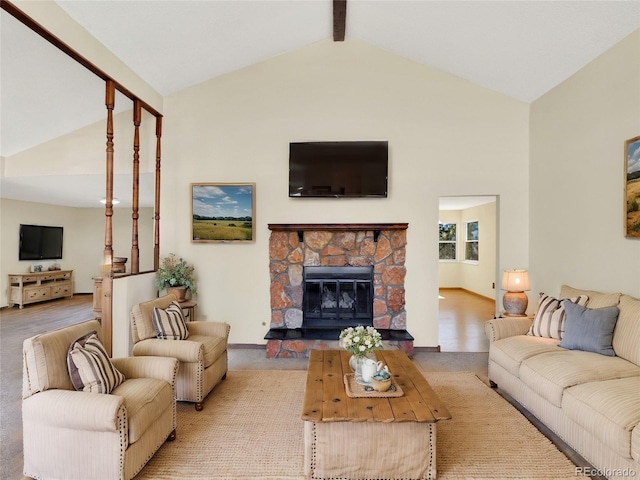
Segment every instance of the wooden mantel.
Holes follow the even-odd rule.
[[[272,231],[296,231],[301,242],[303,241],[303,231],[374,231],[374,241],[377,241],[381,230],[406,230],[408,227],[408,223],[345,223],[341,224],[335,223],[320,223],[316,224],[304,223],[292,223],[288,224],[268,224],[268,228]]]

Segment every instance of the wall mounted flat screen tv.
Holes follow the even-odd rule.
[[[33,260],[62,259],[63,237],[63,227],[32,225],[28,225],[20,224],[19,252],[19,260]]]
[[[388,173],[388,141],[349,141],[345,142],[290,142],[289,167],[289,197],[387,197]]]

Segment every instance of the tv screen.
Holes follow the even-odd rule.
[[[34,260],[57,259],[62,259],[63,235],[63,227],[31,225],[20,225],[19,254],[19,260]]]
[[[289,167],[289,197],[387,197],[388,159],[388,141],[355,141],[351,142],[290,142]]]

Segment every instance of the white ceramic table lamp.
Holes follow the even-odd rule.
[[[502,280],[502,290],[506,291],[503,297],[503,304],[506,316],[526,316],[526,311],[528,303],[528,297],[524,292],[530,290],[528,274],[528,270],[521,270],[515,269],[513,270],[504,270]]]

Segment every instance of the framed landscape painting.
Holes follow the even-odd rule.
[[[192,183],[192,242],[255,242],[255,183]]]
[[[640,239],[640,135],[626,141],[625,146],[625,236],[629,238],[636,238]]]

